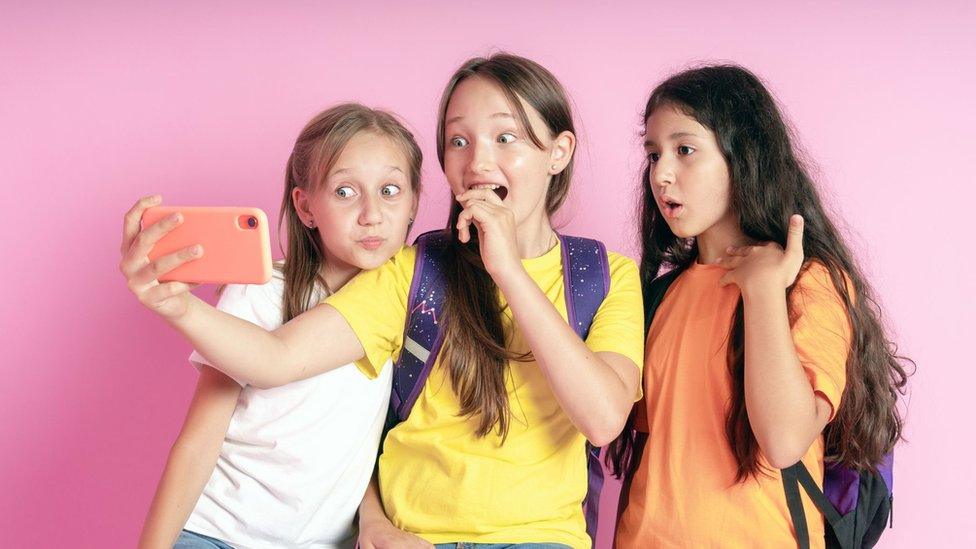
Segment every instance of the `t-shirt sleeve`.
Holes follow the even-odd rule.
[[[802,272],[792,295],[793,312],[797,316],[792,328],[792,335],[799,360],[814,390],[832,405],[831,421],[838,410],[846,382],[846,366],[851,346],[852,332],[849,318],[841,296],[834,287],[828,271],[822,264],[815,262]]]
[[[376,378],[389,359],[395,359],[402,345],[403,330],[406,318],[406,307],[417,251],[412,247],[404,247],[395,256],[378,268],[360,273],[333,295],[327,297],[324,302],[333,307],[346,319],[365,351],[365,358],[356,362],[360,370],[370,378]]]
[[[640,381],[634,399],[635,403],[642,395],[642,374],[644,358],[643,315],[643,304],[637,266],[632,259],[615,253],[609,253],[610,285],[608,294],[596,314],[586,341],[588,348],[594,352],[612,352],[620,354],[632,360],[637,367]]]
[[[281,296],[281,290],[280,285],[284,283],[279,279],[274,278],[269,282],[263,285],[252,285],[232,284],[225,286],[216,305],[217,309],[252,323],[270,331],[277,329],[281,324],[282,315]],[[194,349],[188,361],[199,370],[204,366],[212,366],[210,362]],[[247,385],[245,381],[228,375],[241,386]]]

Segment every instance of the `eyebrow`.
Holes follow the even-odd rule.
[[[674,140],[686,137],[693,137],[700,138],[701,136],[695,133],[691,132],[674,132],[669,137],[670,140]],[[656,144],[653,140],[649,139],[645,139],[643,145],[645,149]]]
[[[489,117],[493,119],[500,118],[507,118],[514,119],[514,117],[511,113],[505,112],[496,112]],[[445,123],[445,126],[449,125],[460,120],[464,118],[463,114],[449,118]]]
[[[331,172],[327,177],[332,177],[341,174],[350,172],[352,170],[349,168],[342,168]],[[389,172],[397,171],[403,174],[403,170],[396,166],[390,165],[386,166]]]

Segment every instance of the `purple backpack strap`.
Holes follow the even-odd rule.
[[[592,322],[600,306],[608,294],[610,282],[608,258],[605,246],[599,241],[584,238],[561,235],[565,298],[569,323],[580,338],[585,341],[589,333]],[[598,525],[598,517],[600,498],[604,481],[604,474],[600,459],[600,448],[587,444],[588,480],[588,491],[583,503],[583,508],[587,526],[587,532],[595,544]]]
[[[404,329],[401,353],[395,365],[387,425],[388,430],[408,417],[433,366],[443,342],[443,334],[439,327],[445,296],[446,282],[442,267],[444,253],[450,241],[450,234],[443,231],[432,231],[419,236],[416,241],[417,257],[407,305],[407,317]]]

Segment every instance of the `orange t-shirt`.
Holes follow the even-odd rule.
[[[676,279],[658,310],[647,340],[644,383],[649,439],[632,484],[629,501],[617,530],[617,548],[677,547],[770,548],[795,547],[796,542],[779,471],[771,468],[760,455],[760,462],[770,473],[737,484],[735,480],[736,463],[725,436],[725,416],[732,392],[726,354],[733,314],[741,292],[735,284],[720,288],[718,281],[726,271],[719,266],[694,264]],[[842,303],[823,264],[813,262],[801,273],[792,300],[794,313],[799,315],[791,329],[798,356],[814,390],[837,410],[845,382],[846,362],[850,345],[850,324]],[[808,497],[802,495],[812,547],[823,547],[823,518]],[[823,438],[818,437],[802,459],[815,479],[823,479]]]

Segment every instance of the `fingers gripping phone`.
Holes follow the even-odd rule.
[[[232,283],[264,284],[272,277],[272,267],[268,221],[264,212],[258,208],[236,207],[192,207],[160,206],[147,209],[143,214],[142,225],[145,228],[177,212],[183,215],[183,222],[161,238],[155,245],[149,255],[151,261],[163,256],[197,244],[203,246],[203,256],[178,267],[160,277],[160,282],[171,281],[223,284]]]

